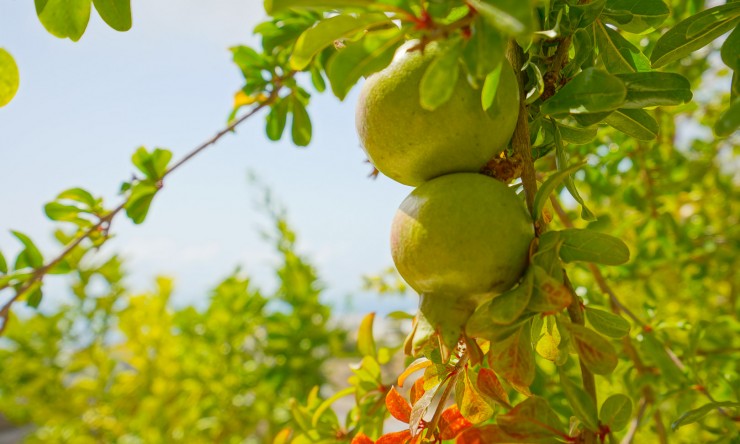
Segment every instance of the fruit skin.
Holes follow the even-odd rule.
[[[433,179],[416,189],[404,200],[396,214],[392,225],[391,244],[393,259],[400,273],[410,286],[420,293],[442,293],[466,295],[489,293],[500,293],[509,289],[518,281],[526,266],[529,245],[533,237],[533,225],[525,206],[512,190],[500,181],[480,174],[458,173]]]
[[[419,50],[408,52],[408,45],[401,46],[392,64],[385,69],[370,76],[362,87],[356,110],[356,126],[363,147],[374,166],[385,175],[403,184],[415,186],[438,176],[458,172],[477,172],[489,160],[503,150],[513,134],[517,119],[519,99],[518,85],[512,67],[505,61],[494,103],[487,112],[482,109],[480,91],[471,87],[461,69],[455,90],[450,100],[432,112],[421,108],[419,86],[425,70],[438,51],[433,43],[425,48],[423,55]]]
[[[417,322],[405,344],[407,353],[419,356],[427,346],[439,347],[445,362],[463,334],[464,325],[480,303],[511,288],[520,278],[527,266],[529,246],[534,236],[531,218],[524,204],[511,189],[498,180],[476,173],[459,173],[440,177],[425,183],[413,191],[402,203],[394,218],[391,231],[391,249],[394,262],[400,274],[421,296]]]

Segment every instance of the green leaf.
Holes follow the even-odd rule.
[[[736,71],[740,70],[740,26],[736,26],[735,28],[724,42],[721,48],[721,57],[723,61],[727,66]]]
[[[292,139],[295,145],[305,147],[310,143],[312,135],[312,124],[308,113],[303,103],[295,96],[293,96],[292,105],[292,126],[291,131]]]
[[[485,78],[481,94],[481,102],[483,109],[487,111],[494,103],[504,65],[504,61],[501,61],[496,68],[489,73]]]
[[[594,431],[598,431],[598,415],[596,406],[593,399],[582,388],[577,386],[565,373],[562,367],[558,367],[559,371],[561,386],[570,405],[573,410],[574,415],[581,421],[588,430]]]
[[[486,21],[506,34],[513,35],[524,35],[532,32],[534,24],[532,10],[533,12],[532,4],[527,0],[468,0],[468,2]]]
[[[93,5],[103,20],[112,28],[118,31],[126,31],[130,29],[132,25],[131,5],[130,4],[131,0],[93,0]]]
[[[581,218],[587,221],[597,220],[592,211],[588,208],[584,200],[580,194],[571,175],[568,175],[564,180],[565,187],[571,195],[581,206]],[[561,170],[568,167],[568,159],[563,146],[560,128],[552,117],[550,120],[552,131],[554,132],[556,145],[556,166],[558,170]]]
[[[0,250],[0,273],[6,274],[8,272],[8,268],[6,260],[4,256]]]
[[[733,2],[702,11],[682,21],[662,35],[656,43],[650,58],[653,68],[658,68],[672,62],[680,59],[705,46],[718,37],[734,28],[738,22],[738,15],[740,15],[740,2]],[[692,28],[696,22],[701,24],[701,29]],[[689,30],[696,31],[689,34]]]
[[[132,187],[130,196],[125,206],[127,216],[136,224],[142,223],[145,219],[148,213],[152,201],[158,190],[158,188],[150,181],[143,181],[137,183]]]
[[[607,265],[620,265],[625,263],[629,260],[630,254],[628,247],[623,241],[613,236],[593,230],[587,229],[578,229],[572,228],[560,231],[560,236],[563,242],[560,248],[560,256],[564,262],[580,261],[597,263]]]
[[[24,248],[17,257],[15,267],[16,270],[27,267],[30,267],[34,269],[38,269],[43,266],[44,261],[41,253],[32,240],[26,235],[18,231],[11,230],[12,235],[18,239],[23,244]]]
[[[375,357],[377,356],[375,343],[372,330],[375,313],[373,312],[365,316],[362,321],[358,333],[358,350],[362,356],[371,356]]]
[[[89,21],[91,9],[91,0],[34,0],[37,15],[43,26],[53,35],[60,38],[69,38],[73,41],[78,41],[84,33]]]
[[[322,416],[331,406],[335,402],[341,398],[349,395],[355,393],[356,389],[353,387],[348,387],[335,393],[319,405],[314,412],[311,421],[312,426],[315,427],[318,425],[320,420]]]
[[[370,13],[355,16],[347,14],[340,14],[321,21],[315,26],[302,33],[296,41],[290,60],[290,67],[295,70],[302,70],[306,68],[317,54],[325,48],[332,45],[334,41],[357,33],[381,24],[391,24],[390,19],[383,13]]]
[[[710,402],[696,409],[691,410],[684,413],[675,421],[671,425],[672,430],[674,431],[683,426],[699,421],[709,413],[714,410],[728,407],[733,408],[740,407],[740,403],[736,402],[725,401],[723,402]]]
[[[468,71],[471,75],[477,88],[480,86],[480,80],[484,79],[494,70],[499,66],[504,59],[506,40],[502,34],[487,22],[479,15],[474,18],[474,25],[472,29],[472,35],[465,45],[462,52],[462,56]]]
[[[497,416],[497,423],[507,434],[526,439],[518,442],[528,442],[527,438],[531,439],[546,438],[552,440],[556,436],[562,436],[566,434],[564,427],[554,410],[551,408],[546,400],[537,396],[532,396],[520,403],[508,412]]]
[[[34,308],[38,308],[43,298],[43,294],[41,290],[40,285],[38,285],[30,291],[26,297],[26,303],[28,307]]]
[[[551,98],[543,103],[542,112],[548,115],[566,113],[578,114],[585,113],[592,113],[616,109],[623,103],[626,95],[626,88],[620,79],[604,71],[593,68],[587,68],[577,75]]]
[[[386,30],[369,32],[363,39],[356,42],[352,42],[332,56],[327,65],[327,75],[334,93],[341,101],[361,77],[369,75],[386,67],[391,61],[396,50],[404,38],[404,31],[394,28]]]
[[[576,164],[553,174],[547,179],[537,191],[534,201],[533,214],[533,220],[539,220],[543,209],[551,193],[572,173],[584,166],[585,162],[583,163]]]
[[[585,127],[589,127],[594,125],[605,120],[607,117],[613,113],[613,111],[606,111],[608,112],[591,113],[581,114],[577,114],[572,116],[577,122],[579,124]]]
[[[80,209],[78,207],[70,205],[65,205],[58,202],[50,202],[45,205],[44,209],[45,213],[49,219],[57,221],[71,221],[77,218],[78,214],[80,213]]]
[[[569,63],[568,67],[572,66],[578,69],[585,65],[590,67],[593,63],[594,51],[594,43],[593,26],[586,29],[577,29],[573,36],[573,44],[575,51],[575,56]]]
[[[421,107],[429,111],[433,111],[448,101],[451,97],[455,90],[460,72],[458,64],[458,59],[461,53],[461,46],[460,41],[456,41],[449,46],[440,51],[426,69],[421,79],[419,89]]]
[[[582,363],[594,374],[602,375],[611,374],[616,367],[618,362],[617,354],[611,343],[594,331],[583,326],[571,323],[566,325],[569,331],[570,331],[575,341],[575,346]]]
[[[653,117],[644,110],[640,109],[619,109],[609,114],[605,119],[606,123],[616,129],[638,140],[651,140],[656,138],[659,130],[658,124]]]
[[[71,188],[61,192],[57,197],[56,200],[69,200],[81,203],[86,207],[91,209],[97,204],[96,200],[93,195],[89,192],[81,188]]]
[[[536,265],[532,265],[534,272],[534,291],[527,307],[528,311],[533,311],[539,313],[547,313],[549,314],[559,312],[570,304],[573,299],[571,292],[564,286],[563,282],[550,275],[544,268]]]
[[[535,367],[534,354],[531,342],[531,328],[529,322],[523,322],[514,333],[507,338],[492,343],[489,354],[489,359],[491,366],[495,372],[505,379],[516,389],[521,392],[525,393],[529,393],[529,387],[534,380],[535,372]]]
[[[4,49],[0,47],[0,108],[6,105],[11,101],[18,91],[20,79],[19,75],[19,71],[16,63],[12,56]]]
[[[679,105],[691,101],[693,96],[688,79],[679,74],[663,72],[642,72],[638,73],[630,73],[618,74],[617,77],[624,82],[627,92],[625,103],[620,107],[631,109],[656,106]]]
[[[132,163],[145,175],[147,179],[154,181],[160,180],[164,175],[167,170],[168,164],[172,157],[172,151],[156,148],[152,152],[148,152],[145,147],[139,147],[132,157]]]
[[[632,415],[632,403],[629,397],[622,394],[614,394],[605,400],[601,406],[599,418],[602,423],[610,428],[611,432],[618,432],[626,427]]]
[[[650,71],[650,61],[640,50],[623,37],[616,31],[606,26],[602,22],[597,22],[594,26],[596,33],[596,39],[599,50],[599,55],[607,71],[613,74],[635,72]]]
[[[486,310],[489,315],[492,322],[503,325],[511,324],[519,318],[528,304],[533,292],[534,276],[532,271],[533,267],[529,267],[520,284],[513,288],[495,297],[490,301],[484,304],[479,310]]]
[[[607,0],[596,0],[588,3],[581,4],[569,5],[568,10],[568,16],[570,23],[572,29],[585,28],[592,24],[599,16],[604,8]]]
[[[273,141],[280,140],[287,122],[287,116],[290,102],[285,99],[281,99],[272,105],[269,112],[266,117],[266,133],[269,139]]]
[[[317,9],[354,8],[366,8],[374,2],[371,0],[264,0],[264,8],[268,15],[273,15],[291,9]]]
[[[616,314],[586,306],[585,310],[586,318],[594,329],[607,336],[614,338],[621,338],[627,335],[630,330],[630,325],[628,321]]]
[[[714,131],[717,136],[722,137],[726,137],[734,133],[740,126],[740,98],[735,98],[729,108],[721,114],[714,126]]]
[[[597,135],[597,129],[593,127],[586,128],[576,127],[558,123],[558,128],[562,140],[568,143],[578,145],[587,144],[593,141]]]
[[[606,20],[624,30],[633,33],[641,33],[653,30],[663,23],[670,13],[668,6],[662,0],[607,0],[607,5],[602,15]]]

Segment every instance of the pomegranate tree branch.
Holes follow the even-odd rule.
[[[76,248],[85,240],[109,226],[114,217],[124,210],[132,197],[129,194],[123,202],[100,218],[96,223],[83,232],[67,245],[54,259],[34,270],[21,286],[17,289],[15,294],[0,308],[0,319],[2,323],[0,327],[0,335],[8,325],[10,309],[13,304],[32,289],[56,266],[60,263]],[[190,160],[204,150],[213,145],[228,133],[232,132],[235,128],[265,107],[269,106],[278,96],[280,85],[276,85],[267,98],[254,107],[248,112],[218,132],[212,137],[193,149],[181,159],[175,163],[163,174],[162,179]],[[10,282],[0,286],[0,291],[10,287]]]

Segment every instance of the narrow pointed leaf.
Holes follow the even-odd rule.
[[[731,30],[736,26],[740,12],[740,3],[732,2],[727,4],[711,8],[700,12],[687,18],[670,29],[658,39],[650,57],[653,68],[658,68],[672,62],[680,59],[705,46],[721,35]],[[694,27],[696,23],[700,23],[701,27]]]
[[[580,163],[571,166],[549,176],[548,178],[537,191],[534,201],[533,215],[533,219],[538,220],[540,217],[546,202],[549,198],[550,194],[570,175],[582,167],[586,163]]]
[[[740,403],[736,402],[724,401],[726,402],[711,402],[700,407],[683,413],[678,419],[671,424],[671,427],[674,431],[681,427],[698,421],[714,410],[724,408],[735,408],[740,407]]]
[[[481,368],[478,373],[477,380],[477,385],[481,393],[491,401],[499,404],[505,407],[509,408],[509,397],[498,378],[493,370],[486,368]]]
[[[607,70],[613,74],[646,71],[650,71],[650,61],[639,49],[620,35],[618,31],[612,29],[598,21],[594,26],[596,33],[596,40],[599,50],[599,55]]]
[[[602,14],[605,19],[619,28],[632,33],[643,33],[654,29],[664,22],[670,13],[669,7],[661,0],[607,0],[607,4]]]
[[[659,131],[659,127],[657,121],[648,113],[644,110],[640,109],[617,109],[605,118],[605,122],[610,126],[638,140],[652,140],[656,138]]]
[[[361,322],[358,332],[358,350],[362,356],[370,356],[377,357],[376,346],[373,335],[373,322],[376,314],[373,312],[366,315]]]
[[[621,108],[636,109],[647,107],[679,105],[691,101],[693,96],[688,79],[677,73],[657,72],[642,72],[638,73],[623,73],[616,76],[623,81],[627,89],[625,101]]]
[[[460,409],[461,414],[464,418],[472,423],[477,424],[487,420],[493,415],[493,409],[480,393],[475,385],[471,380],[468,370],[463,370],[461,375],[458,377],[455,388],[455,400]]]

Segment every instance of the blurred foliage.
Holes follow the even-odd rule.
[[[96,265],[80,265],[73,277],[74,302],[52,313],[34,312],[32,316],[14,318],[0,343],[0,412],[14,423],[35,425],[27,442],[122,443],[221,442],[225,443],[266,442],[291,420],[290,398],[305,399],[313,387],[326,385],[325,364],[330,357],[342,356],[346,333],[330,321],[331,309],[320,300],[322,291],[314,267],[295,251],[295,235],[283,218],[275,218],[277,235],[273,240],[281,259],[275,271],[281,285],[272,295],[257,290],[246,275],[237,271],[214,287],[205,310],[192,307],[173,308],[169,301],[174,288],[172,280],[160,276],[153,291],[133,295],[125,284],[124,265],[118,255]]]

